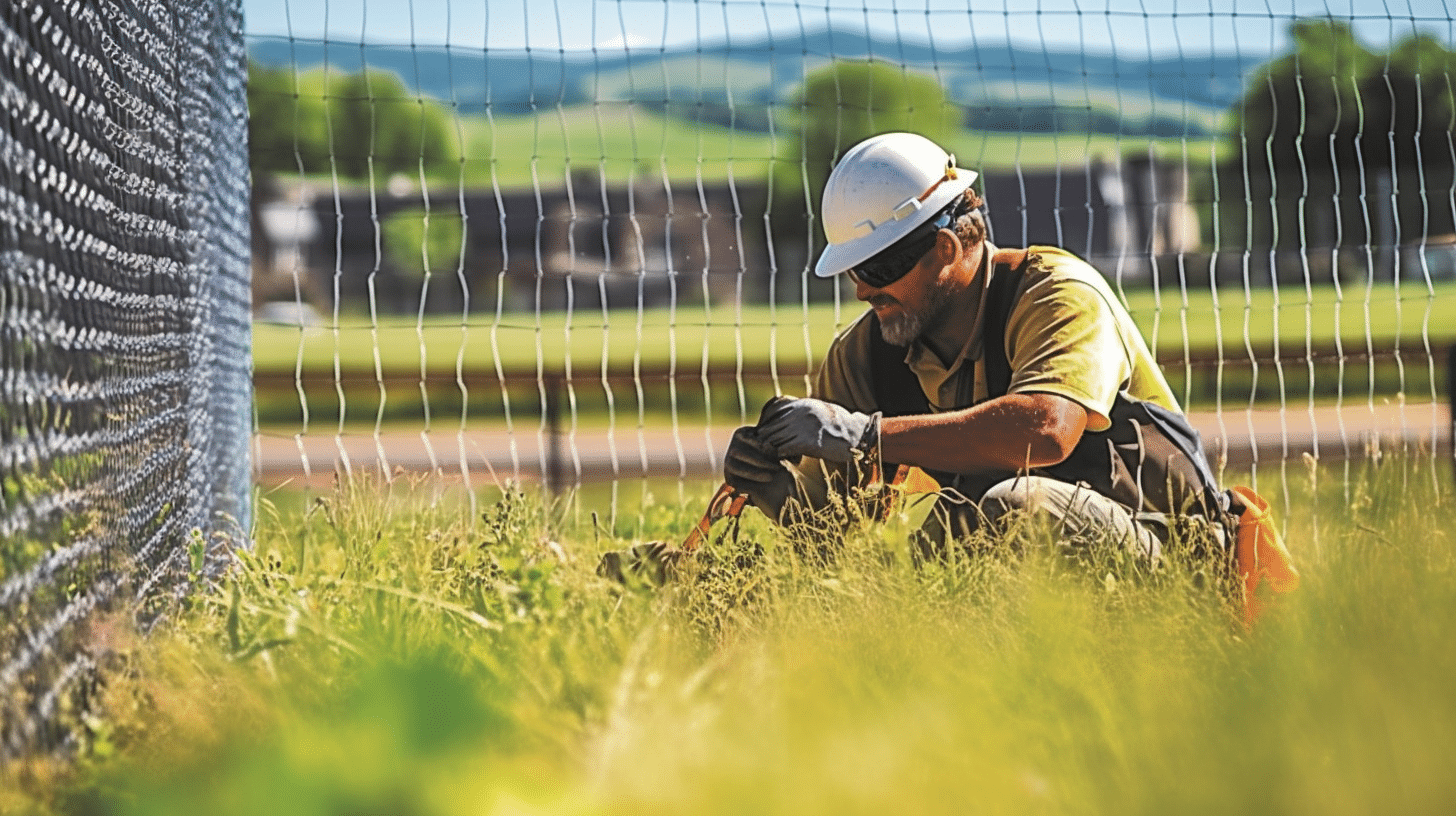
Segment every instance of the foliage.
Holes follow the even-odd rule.
[[[807,76],[796,101],[799,121],[800,154],[810,174],[810,188],[821,188],[835,160],[847,149],[868,136],[893,131],[913,131],[944,145],[958,131],[962,113],[935,78],[883,62],[870,61],[838,61]]]
[[[785,226],[802,235],[809,225],[801,219],[818,212],[821,192],[834,163],[849,147],[870,136],[891,131],[913,131],[948,147],[961,132],[962,110],[948,98],[945,90],[934,77],[876,60],[837,61],[808,75],[795,101],[799,151],[797,158],[803,176],[796,172],[779,174],[773,180],[780,214],[796,222]]]
[[[443,270],[453,270],[460,260],[465,240],[465,222],[456,209],[445,209],[429,211],[422,208],[409,208],[392,212],[380,225],[386,253],[396,266],[409,272],[413,280],[417,281],[428,273]]]
[[[357,179],[389,177],[400,172],[412,178],[451,170],[458,156],[452,113],[436,101],[411,95],[397,74],[372,69],[350,74],[322,68],[301,72],[251,63],[249,69],[248,104],[251,165],[255,178],[270,173],[334,174]]]
[[[1359,813],[1437,811],[1456,794],[1445,760],[1456,746],[1456,700],[1448,691],[1456,653],[1439,647],[1456,621],[1456,546],[1450,477],[1431,457],[1391,458],[1350,467],[1264,470],[1259,485],[1280,507],[1305,584],[1251,633],[1235,623],[1204,562],[1175,546],[1164,569],[1151,574],[1094,553],[1069,559],[1028,526],[1015,536],[1028,547],[914,565],[904,545],[908,521],[851,531],[829,560],[800,557],[757,518],[712,547],[691,578],[659,589],[611,584],[591,574],[597,551],[630,543],[599,527],[574,529],[532,494],[507,490],[472,518],[463,500],[420,486],[354,484],[305,502],[281,495],[261,513],[255,548],[217,590],[196,597],[194,609],[128,652],[129,672],[112,677],[81,768],[4,781],[0,803],[36,812],[119,813],[899,813],[958,811],[1070,813]],[[633,536],[662,536],[690,524],[692,509],[679,506]]]
[[[1456,127],[1456,56],[1429,35],[1412,35],[1381,56],[1358,43],[1349,23],[1330,19],[1295,21],[1291,26],[1294,51],[1271,62],[1250,78],[1246,95],[1236,110],[1232,137],[1237,154],[1222,170],[1227,224],[1249,233],[1223,237],[1223,245],[1313,248],[1416,241],[1424,237],[1449,234],[1454,230],[1450,193],[1456,176],[1450,135]]]

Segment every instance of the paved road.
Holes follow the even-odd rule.
[[[327,484],[336,472],[432,472],[441,478],[486,483],[508,479],[535,480],[552,471],[552,440],[537,421],[517,422],[513,434],[503,426],[461,430],[438,428],[431,432],[389,430],[379,435],[320,432],[304,436],[259,434],[254,445],[255,474],[263,484],[296,483]],[[1229,468],[1242,469],[1256,461],[1262,463],[1301,458],[1307,453],[1325,461],[1363,457],[1376,447],[1388,451],[1404,446],[1428,451],[1434,443],[1444,456],[1451,456],[1451,417],[1447,407],[1437,403],[1371,405],[1347,402],[1340,411],[1332,406],[1245,409],[1227,407],[1222,413],[1196,412],[1190,415],[1216,465],[1223,456]],[[710,476],[718,472],[732,426],[639,429],[631,426],[575,431],[564,425],[556,441],[558,477],[564,483],[621,478]]]

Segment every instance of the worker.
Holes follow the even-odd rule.
[[[758,423],[736,431],[725,457],[725,482],[776,521],[785,523],[827,505],[829,493],[886,481],[907,465],[932,476],[942,489],[923,530],[927,540],[949,542],[1001,525],[1014,513],[1046,518],[1064,544],[1110,541],[1147,563],[1157,563],[1175,517],[1203,518],[1217,534],[1229,507],[1210,472],[1198,439],[1133,321],[1098,270],[1057,246],[1002,249],[989,242],[981,197],[971,188],[978,174],[959,167],[945,149],[915,133],[886,133],[860,142],[842,156],[825,185],[821,212],[827,245],[814,267],[818,277],[848,276],[868,309],[834,339],[816,372],[808,398],[777,397],[765,407]]]

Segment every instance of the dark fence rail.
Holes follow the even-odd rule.
[[[466,470],[539,479],[553,491],[586,481],[656,476],[709,476],[716,473],[725,439],[665,430],[619,429],[616,444],[629,446],[636,453],[612,455],[612,431],[580,427],[562,415],[610,405],[629,415],[637,409],[627,404],[635,394],[649,411],[683,407],[683,395],[712,393],[749,409],[775,387],[794,391],[807,374],[805,365],[757,366],[648,366],[637,369],[579,370],[569,378],[559,369],[430,371],[388,372],[377,378],[372,370],[286,372],[258,372],[261,402],[275,396],[298,403],[300,388],[313,409],[328,395],[345,394],[352,407],[384,392],[391,403],[408,402],[399,395],[428,395],[431,401],[471,396],[470,418],[490,419],[490,406],[476,401],[509,392],[512,410],[519,419],[539,415],[541,424],[520,424],[507,451],[505,430],[486,420],[471,428],[468,462],[455,456],[460,441],[438,437],[434,453],[421,450],[419,430],[389,430],[366,446],[352,445],[353,466],[458,474]],[[1450,443],[1456,415],[1430,405],[1437,399],[1451,400],[1456,386],[1456,347],[1352,349],[1322,344],[1290,354],[1219,354],[1215,351],[1166,352],[1160,362],[1178,376],[1198,378],[1207,389],[1222,387],[1225,410],[1255,395],[1258,407],[1239,418],[1197,403],[1190,412],[1216,462],[1237,469],[1309,455],[1326,460],[1358,458],[1389,447],[1426,452],[1455,464]],[[309,473],[300,460],[302,439],[265,431],[259,477],[270,481],[298,480]],[[1259,381],[1302,404],[1308,393],[1328,394],[1294,387],[1297,379],[1312,369],[1340,383],[1346,402],[1294,409],[1249,390],[1256,365]],[[314,473],[331,474],[338,465],[340,438],[308,451]],[[678,416],[691,414],[719,431],[732,424],[733,410],[695,415],[691,403]],[[1444,431],[1430,424],[1437,411],[1446,417]],[[592,398],[615,393],[615,404]],[[1410,405],[1394,395],[1404,386]],[[674,387],[677,404],[662,399]],[[388,449],[388,466],[375,458]],[[1367,392],[1380,398],[1366,403]]]

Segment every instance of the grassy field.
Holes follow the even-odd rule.
[[[645,491],[638,507],[614,521],[571,523],[530,495],[487,496],[480,516],[423,488],[354,486],[311,501],[280,493],[263,503],[255,548],[221,587],[199,596],[161,632],[125,647],[124,669],[106,684],[107,715],[87,720],[87,750],[74,770],[27,765],[0,783],[0,811],[125,814],[888,813],[1351,814],[1444,812],[1456,798],[1449,760],[1456,748],[1456,653],[1445,647],[1456,620],[1456,498],[1445,466],[1389,458],[1351,470],[1269,472],[1260,484],[1280,501],[1304,584],[1250,633],[1237,623],[1207,565],[1177,550],[1157,575],[1093,553],[1080,560],[1056,553],[1025,529],[1026,556],[984,555],[915,568],[905,554],[905,523],[851,533],[831,563],[798,558],[784,541],[753,520],[699,563],[696,578],[661,590],[608,583],[591,572],[598,552],[650,537],[680,536],[697,503]]]
[[[543,410],[537,371],[548,377],[569,371],[575,384],[568,409],[582,417],[651,415],[695,422],[714,416],[750,414],[775,391],[775,383],[762,375],[734,378],[740,363],[748,372],[764,372],[773,360],[780,375],[777,388],[792,394],[807,390],[800,373],[823,356],[834,334],[862,311],[852,297],[837,304],[705,308],[701,305],[641,311],[524,314],[474,315],[468,322],[342,315],[337,326],[307,330],[259,323],[254,332],[255,368],[273,383],[258,392],[259,421],[272,427],[295,426],[304,418],[293,375],[302,373],[311,423],[337,424],[342,407],[345,424],[420,421],[427,401],[433,417],[484,419],[512,414],[536,416]],[[1267,290],[1225,290],[1127,289],[1125,302],[1162,361],[1174,390],[1188,408],[1224,403],[1324,400],[1365,395],[1426,400],[1445,392],[1444,371],[1425,355],[1427,348],[1438,355],[1456,341],[1456,325],[1441,317],[1456,309],[1456,283],[1443,282],[1430,291],[1419,285]],[[1311,372],[1302,360],[1307,344],[1326,358]],[[1367,346],[1378,354],[1399,348],[1403,358],[1364,359]],[[669,367],[685,376],[670,390],[663,374]],[[1331,359],[1336,336],[1343,342],[1346,360]],[[495,372],[518,378],[503,394]],[[462,390],[454,380],[457,364],[472,384]],[[1220,350],[1226,366],[1198,365]],[[716,372],[705,385],[695,376],[706,364]],[[621,378],[604,387],[600,380],[604,369]],[[420,371],[431,371],[430,384],[421,392]],[[1277,339],[1280,366],[1270,366]],[[376,380],[375,368],[386,380],[383,390]],[[1256,379],[1250,357],[1261,362]]]
[[[421,367],[453,370],[458,358],[466,368],[519,370],[560,369],[568,358],[576,371],[591,373],[603,367],[630,368],[635,360],[652,367],[675,359],[680,367],[696,370],[705,358],[714,365],[775,360],[793,367],[821,357],[836,331],[858,316],[864,308],[850,296],[840,303],[706,308],[700,304],[671,309],[613,312],[605,316],[599,311],[532,313],[475,314],[468,318],[428,318],[341,316],[337,326],[312,329],[263,324],[254,327],[254,366],[260,371],[329,370],[335,367],[373,370],[376,353],[385,371],[419,371]],[[1198,352],[1222,347],[1232,357],[1245,356],[1245,343],[1262,352],[1271,349],[1276,337],[1285,355],[1302,354],[1307,338],[1318,346],[1340,337],[1349,347],[1363,351],[1368,338],[1378,349],[1399,343],[1403,349],[1419,350],[1427,340],[1437,349],[1456,340],[1456,325],[1443,317],[1456,311],[1456,283],[1443,282],[1430,291],[1422,284],[1335,287],[1255,289],[1246,297],[1242,290],[1128,289],[1122,294],[1131,313],[1157,351],[1176,355],[1185,345]]]
[[[553,108],[534,115],[470,117],[461,121],[462,166],[466,185],[494,184],[509,189],[561,183],[572,169],[599,171],[618,183],[633,178],[665,178],[681,181],[763,181],[774,159],[792,159],[797,149],[797,131],[782,126],[776,134],[696,123],[622,103]],[[963,132],[945,146],[959,157],[960,165],[991,173],[1064,167],[1083,168],[1091,156],[1113,160],[1131,151],[1183,157],[1195,164],[1210,161],[1218,147],[1210,141],[1127,139],[1112,135]]]

